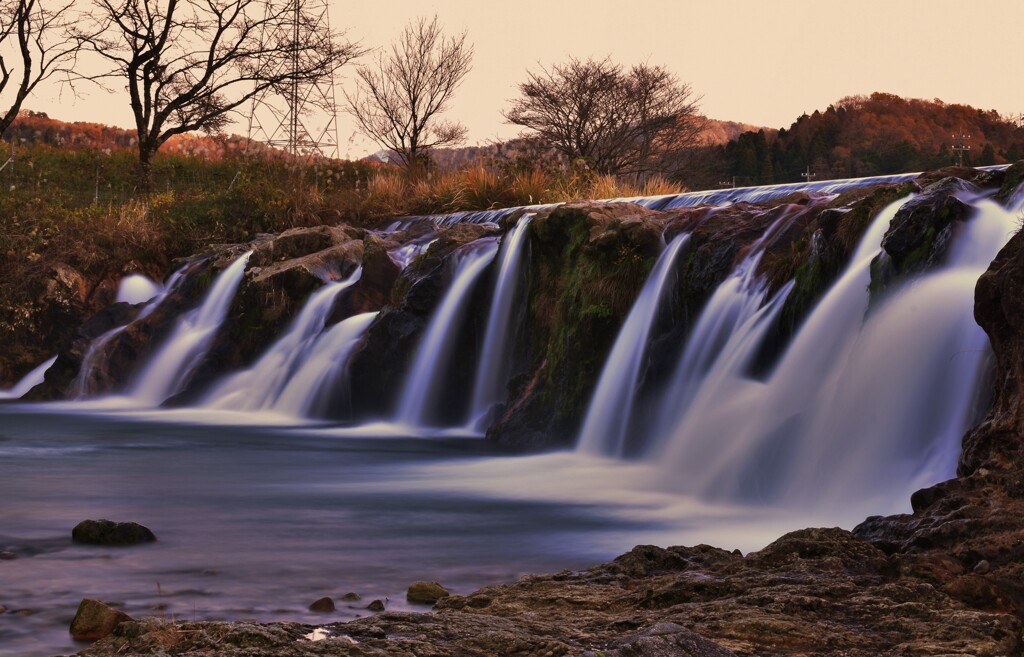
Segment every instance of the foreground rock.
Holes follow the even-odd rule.
[[[120,623],[132,620],[130,616],[105,604],[99,600],[86,598],[80,604],[70,627],[70,633],[75,641],[92,641],[101,639],[111,634]]]
[[[104,519],[99,520],[86,520],[81,522],[72,529],[72,538],[75,542],[93,545],[116,546],[124,546],[157,541],[152,531],[145,526],[132,522],[119,523]]]
[[[437,582],[419,581],[409,586],[407,593],[407,600],[412,603],[423,604],[433,604],[442,598],[449,597],[450,592]]]

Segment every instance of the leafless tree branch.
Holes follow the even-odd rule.
[[[98,81],[120,78],[126,82],[138,137],[140,191],[149,191],[151,160],[159,148],[172,136],[195,131],[218,132],[229,122],[233,111],[270,91],[279,91],[293,84],[309,84],[331,79],[337,69],[365,52],[358,44],[346,41],[343,33],[317,29],[317,21],[305,11],[302,0],[95,0],[96,22],[77,32],[79,40],[109,65],[107,71],[93,78]]]
[[[0,0],[0,135],[13,123],[25,100],[41,82],[59,74],[68,74],[73,68],[81,46],[68,29],[73,22],[73,3],[55,4],[42,0]]]
[[[440,121],[437,116],[446,111],[455,91],[470,71],[473,49],[466,41],[467,33],[446,38],[435,15],[431,20],[421,18],[407,25],[398,41],[387,51],[379,53],[375,66],[358,68],[357,91],[346,94],[348,110],[355,118],[364,133],[383,147],[395,152],[407,168],[418,168],[426,163],[427,152],[432,148],[454,145],[464,140],[467,130],[460,124]]]
[[[628,70],[606,58],[601,60],[571,58],[567,63],[528,73],[528,79],[519,85],[520,96],[504,114],[507,121],[532,131],[571,161],[582,159],[597,172],[632,176],[642,178],[655,173],[674,176],[683,164],[679,154],[695,143],[703,128],[703,119],[698,113],[699,98],[694,98],[691,89],[662,67],[640,64]]]

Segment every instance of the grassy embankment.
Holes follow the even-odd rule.
[[[410,181],[395,169],[367,162],[329,161],[299,167],[280,157],[222,156],[214,159],[178,154],[160,154],[154,168],[154,191],[147,200],[134,195],[134,153],[129,149],[73,149],[39,145],[17,149],[15,160],[0,173],[0,388],[49,355],[46,347],[75,326],[43,326],[56,320],[74,324],[111,301],[119,277],[137,271],[159,279],[174,259],[200,251],[208,244],[243,241],[260,232],[278,232],[291,227],[343,222],[376,227],[395,215],[440,213],[541,203],[682,191],[659,179],[639,188],[604,176],[484,162],[460,171],[435,173],[426,179]],[[65,296],[56,315],[53,308],[57,278]],[[10,146],[0,143],[0,165],[8,159]]]

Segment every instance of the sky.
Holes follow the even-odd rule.
[[[1024,57],[1020,50],[1020,31],[1024,21],[1024,0],[981,0],[971,3],[948,0],[614,0],[517,0],[508,3],[483,0],[382,0],[377,2],[329,0],[331,26],[367,47],[383,47],[393,41],[411,18],[436,14],[448,32],[466,31],[474,49],[473,68],[456,94],[447,118],[467,125],[470,145],[513,137],[519,130],[505,123],[501,114],[528,71],[573,57],[610,57],[626,66],[641,62],[665,66],[693,88],[705,115],[775,128],[788,126],[801,114],[824,108],[841,97],[877,91],[971,105],[1008,114],[1024,112],[1024,87],[1017,79]],[[74,99],[49,87],[27,102],[25,106],[63,120],[93,121],[128,127],[131,123],[126,96],[109,95],[97,89],[86,90],[86,97]],[[357,135],[351,116],[338,115],[342,156],[362,156],[378,148]],[[352,86],[354,66],[342,69],[338,90]]]

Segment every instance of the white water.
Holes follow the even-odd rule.
[[[765,281],[755,274],[770,240],[794,220],[796,209],[782,214],[751,247],[747,255],[710,297],[688,337],[679,362],[665,391],[644,448],[649,451],[665,444],[697,397],[703,383],[710,378],[720,381],[748,364],[773,322],[791,288],[787,285],[775,295],[773,302],[766,307],[765,303],[768,287]]]
[[[474,393],[471,404],[468,426],[477,430],[485,430],[488,414],[493,405],[504,401],[506,393],[504,384],[507,380],[511,337],[516,329],[512,322],[512,313],[522,269],[522,252],[526,232],[533,215],[527,214],[519,219],[516,226],[503,241],[500,252],[499,269],[486,326],[486,335],[475,379]]]
[[[106,355],[106,346],[118,335],[128,328],[133,323],[148,317],[177,286],[183,275],[183,271],[179,270],[172,273],[166,285],[158,287],[153,283],[156,293],[145,298],[145,305],[134,319],[124,325],[116,327],[102,334],[92,341],[84,357],[75,381],[71,388],[71,397],[75,399],[84,399],[90,394],[89,382],[101,361]],[[143,286],[137,282],[131,284],[132,293],[125,293],[125,297],[130,297]],[[125,292],[125,284],[123,280],[117,301],[125,301],[131,303],[137,303],[122,298],[122,292]],[[149,279],[143,276],[136,276],[133,278],[141,278],[152,283]],[[139,292],[138,297],[148,294]]]
[[[312,346],[309,356],[291,378],[270,409],[277,412],[298,417],[324,417],[332,407],[332,394],[342,381],[349,358],[378,313],[368,312],[345,319],[324,332]]]
[[[661,253],[621,329],[603,370],[590,404],[578,441],[580,451],[599,455],[624,456],[627,433],[633,413],[633,406],[651,328],[656,319],[659,307],[677,256],[689,240],[689,234],[685,233],[676,237]]]
[[[138,274],[133,274],[122,279],[119,286],[116,302],[124,302],[132,304],[137,304],[146,302],[152,299],[161,293],[163,288],[159,285],[144,275]]]
[[[218,276],[202,305],[180,318],[169,338],[148,364],[130,394],[134,401],[146,405],[157,405],[182,390],[192,372],[200,363],[229,309],[252,251],[241,256]]]
[[[853,500],[883,512],[905,503],[906,496],[916,488],[953,475],[960,437],[973,420],[988,353],[987,338],[973,320],[973,285],[1014,229],[1011,214],[993,203],[981,201],[976,215],[962,230],[945,266],[906,284],[868,313],[869,266],[895,208],[891,206],[877,217],[847,269],[807,319],[772,374],[764,382],[747,379],[742,368],[732,368],[726,376],[702,379],[693,404],[652,459],[662,464],[664,484],[705,498],[783,503],[788,508],[825,508]]]
[[[360,267],[345,281],[330,283],[312,294],[298,315],[280,338],[249,368],[230,376],[210,391],[201,405],[213,409],[244,411],[267,409],[273,407],[296,371],[312,356],[313,347],[322,332],[331,313],[338,295],[356,283],[362,274]]]
[[[0,399],[19,399],[27,393],[33,388],[43,383],[45,378],[46,371],[53,365],[58,356],[54,356],[32,370],[19,380],[14,386],[7,390],[0,390]]]
[[[429,323],[427,330],[417,350],[417,355],[404,387],[397,416],[398,422],[411,427],[423,427],[429,422],[428,415],[443,383],[444,368],[449,363],[454,346],[459,320],[463,315],[475,283],[493,260],[498,250],[496,242],[492,240],[480,240],[464,251],[455,267],[454,279]]]

